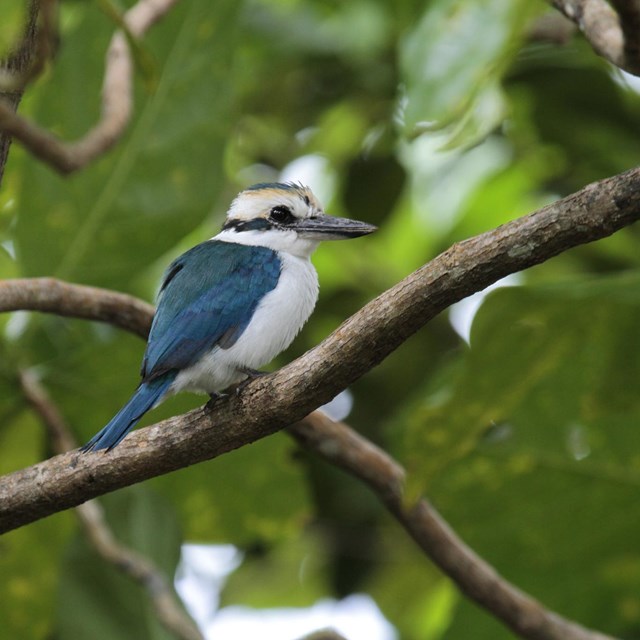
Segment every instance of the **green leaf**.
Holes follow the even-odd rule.
[[[177,5],[149,34],[148,45],[158,60],[160,75],[156,92],[149,96],[137,95],[136,116],[123,140],[108,155],[70,179],[61,178],[35,159],[25,157],[16,238],[24,275],[55,275],[72,280],[125,288],[134,275],[166,252],[205,218],[220,189],[222,173],[222,150],[227,133],[227,120],[234,90],[228,68],[235,35],[237,3],[227,0],[213,4],[202,0]],[[52,75],[33,98],[32,110],[39,121],[67,139],[82,135],[96,120],[104,53],[110,33],[110,25],[93,5],[73,7],[78,17],[65,37],[65,46]]]
[[[625,637],[639,620],[628,602],[635,601],[640,585],[640,562],[636,542],[640,518],[637,491],[640,481],[640,459],[637,454],[637,426],[640,422],[640,290],[640,272],[549,286],[505,288],[488,295],[473,324],[470,349],[463,353],[457,369],[411,417],[408,458],[414,486],[429,486],[429,494],[465,540],[511,580],[565,615]],[[510,637],[476,609],[463,606],[447,637],[456,638],[464,624],[473,626],[479,638]]]
[[[500,1],[459,3],[454,0],[439,0],[428,4],[420,21],[406,36],[400,46],[400,68],[406,86],[402,116],[404,133],[411,138],[425,131],[437,131],[448,127],[448,147],[468,145],[477,141],[497,125],[504,117],[506,106],[499,87],[500,79],[515,52],[525,24],[536,8],[526,1],[505,3]]]
[[[278,434],[210,461],[154,480],[154,487],[180,506],[188,539],[203,542],[231,542],[239,546],[269,543],[294,536],[309,514],[307,487],[302,471],[293,458],[293,446],[288,438]],[[166,412],[175,412],[175,405],[167,403]]]
[[[583,187],[587,183],[619,173],[640,162],[640,115],[640,97],[637,92],[625,90],[616,79],[609,66],[603,67],[601,60],[593,56],[586,62],[578,63],[575,59],[575,49],[566,50],[553,47],[540,61],[540,65],[524,66],[515,70],[507,85],[511,106],[511,130],[514,141],[523,149],[540,148],[544,145],[556,155],[556,164],[554,186],[560,193],[569,193]],[[606,149],[615,149],[615,153],[606,153]]]
[[[407,544],[406,534],[403,528],[380,526],[381,540],[378,544],[377,552],[386,561],[367,578],[364,586],[384,614],[396,627],[401,638],[436,640],[448,627],[460,596],[451,582],[441,574],[437,567],[431,564],[417,545]]]
[[[308,533],[294,536],[265,553],[248,554],[239,568],[230,576],[222,594],[221,606],[240,604],[256,608],[308,606],[327,594],[327,580],[323,541],[319,536]],[[266,584],[270,585],[267,590],[262,587]]]
[[[68,511],[4,534],[0,540],[0,616],[3,637],[25,640],[39,640],[47,636],[53,616],[55,595],[59,566],[59,557],[72,529],[73,519]],[[38,462],[41,458],[44,435],[42,425],[29,414],[25,413],[15,415],[18,388],[14,388],[12,397],[14,404],[13,414],[4,411],[6,402],[2,402],[3,413],[0,417],[0,474],[12,472]],[[5,398],[8,390],[3,383],[0,397]]]

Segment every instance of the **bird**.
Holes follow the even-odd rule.
[[[219,234],[188,250],[173,261],[164,273],[157,298],[157,304],[141,366],[141,381],[129,401],[80,451],[86,452],[114,449],[147,412],[169,396],[182,391],[204,393],[216,400],[225,389],[245,382],[261,374],[259,370],[289,346],[311,315],[319,294],[318,276],[309,258],[321,241],[356,238],[376,231],[374,224],[327,215],[309,187],[293,182],[256,183],[240,192],[232,202]]]

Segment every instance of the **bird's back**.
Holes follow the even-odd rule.
[[[278,285],[282,264],[276,252],[265,247],[251,247],[239,244],[210,240],[193,248],[174,261],[166,271],[158,299],[158,304],[142,366],[142,380],[154,379],[168,371],[188,368],[219,343],[229,348],[238,340],[264,296]]]

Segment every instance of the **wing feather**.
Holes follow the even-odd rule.
[[[277,285],[281,267],[281,262],[276,252],[267,248],[211,240],[198,245],[175,260],[166,271],[142,366],[142,376],[145,381],[154,379],[168,371],[187,368],[199,360],[204,354],[218,344],[221,348],[230,348],[244,331],[261,299]]]

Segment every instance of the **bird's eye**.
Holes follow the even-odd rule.
[[[270,219],[277,223],[284,224],[293,222],[295,218],[292,214],[291,210],[287,206],[283,205],[279,205],[272,208],[269,215]]]

